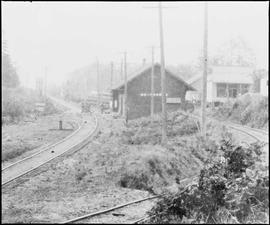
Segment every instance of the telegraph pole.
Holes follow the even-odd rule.
[[[111,91],[112,90],[113,84],[113,68],[114,66],[112,61],[111,64],[111,73],[110,86]]]
[[[120,79],[122,83],[123,80],[123,59],[121,59],[120,70]]]
[[[152,46],[152,61],[151,76],[151,122],[153,122],[154,108],[154,46]]]
[[[126,59],[127,53],[125,50],[124,55],[124,78],[125,82],[124,93],[124,114],[126,121],[126,125],[128,122],[128,115],[127,100],[127,64]]]
[[[98,110],[100,110],[100,81],[99,66],[99,62],[97,58],[97,93],[98,97],[97,95],[98,99]]]
[[[162,144],[166,144],[167,142],[167,120],[166,101],[166,79],[165,68],[164,49],[163,31],[162,14],[162,9],[165,8],[177,8],[175,7],[163,7],[160,1],[158,6],[159,16],[159,21],[160,41],[160,47],[161,67],[161,82],[162,102]],[[146,8],[158,8],[156,7],[143,7]]]
[[[166,101],[166,81],[165,68],[164,49],[163,31],[162,14],[162,6],[160,1],[159,4],[159,17],[160,35],[160,44],[161,70],[161,83],[162,101],[162,144],[166,144],[167,142],[167,120]]]
[[[206,136],[206,113],[207,95],[207,68],[208,64],[207,62],[208,54],[207,56],[208,38],[208,4],[209,3],[205,2],[204,9],[204,63],[203,80],[202,99],[202,110],[201,114],[202,118],[201,117],[202,129],[201,127],[202,136],[205,140]]]
[[[45,71],[44,82],[44,95],[46,98],[47,94],[47,67],[45,67]]]

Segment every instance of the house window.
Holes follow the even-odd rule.
[[[237,84],[228,84],[229,97],[232,98],[236,98],[237,96],[237,90],[239,89]]]
[[[224,83],[217,83],[217,97],[222,97],[220,98],[224,97],[227,97],[227,93],[226,84]]]

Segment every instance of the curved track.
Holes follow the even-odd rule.
[[[22,163],[27,160],[36,156],[37,155],[41,154],[42,152],[50,150],[50,149],[59,144],[63,142],[71,137],[77,133],[81,128],[81,126],[77,126],[79,127],[72,133],[66,137],[59,141],[55,143],[50,143],[52,144],[45,145],[40,148],[39,147],[39,151],[33,154],[18,161],[7,166],[3,168],[2,167],[2,172],[12,167],[19,165],[21,163]]]
[[[267,132],[263,130],[251,128],[245,126],[241,126],[237,124],[229,123],[223,125],[227,126],[229,129],[233,129],[241,133],[250,137],[255,141],[259,141],[267,143],[266,149],[269,151],[268,146],[268,132]],[[157,196],[153,196],[146,198],[123,204],[104,210],[93,213],[88,214],[68,220],[61,223],[62,224],[72,223],[81,221],[86,220],[90,218],[111,212],[123,208],[128,207],[131,205],[145,202],[146,201],[151,201],[162,196],[158,195]],[[130,223],[133,224],[137,224],[149,219],[149,216],[145,216],[132,222]],[[201,119],[197,116],[192,115],[192,117],[196,119],[196,120]],[[189,179],[193,180],[197,178],[197,176],[194,177]],[[185,189],[185,191],[187,187],[191,185],[190,183]],[[181,181],[183,182],[184,180],[188,180],[186,179],[185,179]],[[127,223],[129,222],[124,222]]]
[[[56,158],[70,151],[78,150],[88,143],[89,139],[95,134],[98,128],[98,121],[96,116],[94,116],[95,122],[93,125],[92,117],[86,116],[84,119],[84,123],[74,132],[65,138],[58,142],[44,147],[38,152],[17,162],[10,165],[2,169],[2,187],[7,184],[14,180],[15,180],[47,163]],[[80,111],[73,106],[73,111],[79,112]],[[58,103],[62,103],[61,99]],[[70,106],[67,103],[66,106]]]

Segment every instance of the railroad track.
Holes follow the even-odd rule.
[[[95,121],[94,130],[91,124],[91,119],[93,118],[88,118],[84,121],[83,125],[79,126],[77,130],[63,139],[56,143],[51,144],[43,147],[36,153],[14,163],[2,169],[2,187],[15,180],[33,171],[51,161],[68,152],[75,151],[79,150],[88,143],[90,138],[97,132],[98,128],[98,120],[97,116],[94,116]]]
[[[251,137],[252,138],[256,141],[259,141],[268,143],[268,132],[264,130],[253,128],[247,126],[243,126],[235,123],[229,122],[222,122],[215,119],[209,118],[208,119],[218,122],[231,129],[242,132],[244,134]],[[184,113],[182,114],[189,116],[190,116],[197,120],[198,121],[200,121],[200,117],[197,115],[192,114],[192,115]]]
[[[268,143],[268,133],[264,131],[257,129],[250,128],[244,127],[239,126],[239,125],[234,124],[230,124],[228,125],[224,125],[231,129],[239,131],[253,138],[254,140]]]
[[[122,204],[103,210],[73,218],[59,223],[62,224],[68,224],[76,222],[89,223],[87,222],[83,222],[84,220],[88,220],[94,217],[95,217],[99,216],[103,214],[107,214],[113,211],[118,211],[116,210],[122,209],[129,206],[134,205],[140,204],[147,201],[154,201],[154,200],[162,197],[164,195],[155,195],[141,199],[132,201]],[[180,180],[180,183],[185,183],[183,182],[189,181],[187,185],[185,186],[181,192],[183,192],[187,190],[190,186],[194,185],[194,182],[197,182],[198,178],[198,176],[193,176],[193,177]],[[137,224],[150,218],[149,216],[145,216],[135,220],[132,220],[129,218],[125,218],[125,220],[124,224]],[[107,216],[111,216],[110,214]],[[121,215],[121,213],[118,214]]]
[[[92,218],[104,214],[108,214],[109,212],[116,211],[123,208],[128,207],[131,205],[138,204],[142,203],[146,201],[152,201],[155,199],[162,197],[162,195],[156,195],[158,196],[153,196],[142,199],[137,200],[123,204],[112,207],[105,210],[99,211],[74,218],[60,223],[61,224],[66,224],[78,222]],[[245,127],[240,126],[237,124],[228,123],[230,124],[223,124],[228,127],[251,137],[254,141],[258,141],[268,143],[268,132],[258,129],[250,128],[245,126]],[[143,217],[138,219],[133,221],[128,223],[132,224],[137,224],[147,220],[151,218],[149,216],[145,216]],[[198,178],[198,176],[194,176],[193,178],[188,178],[192,180],[191,181],[186,187],[184,190],[185,191],[188,187],[192,185],[194,180]],[[201,119],[198,116],[194,115],[191,116],[197,120]],[[188,179],[185,179],[180,181],[180,183],[183,182]]]
[[[77,133],[81,128],[82,127],[77,124],[78,128],[72,133],[66,137],[57,142],[44,145],[43,146],[39,148],[39,151],[31,155],[13,163],[1,169],[2,172],[10,168],[18,165],[23,162],[36,156],[44,152],[49,150],[55,146],[63,142]],[[73,128],[76,126],[72,125]]]

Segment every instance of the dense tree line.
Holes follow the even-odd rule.
[[[5,39],[2,44],[2,85],[9,88],[14,88],[19,86],[19,78],[15,67],[11,60],[10,56],[7,50],[7,45]]]

